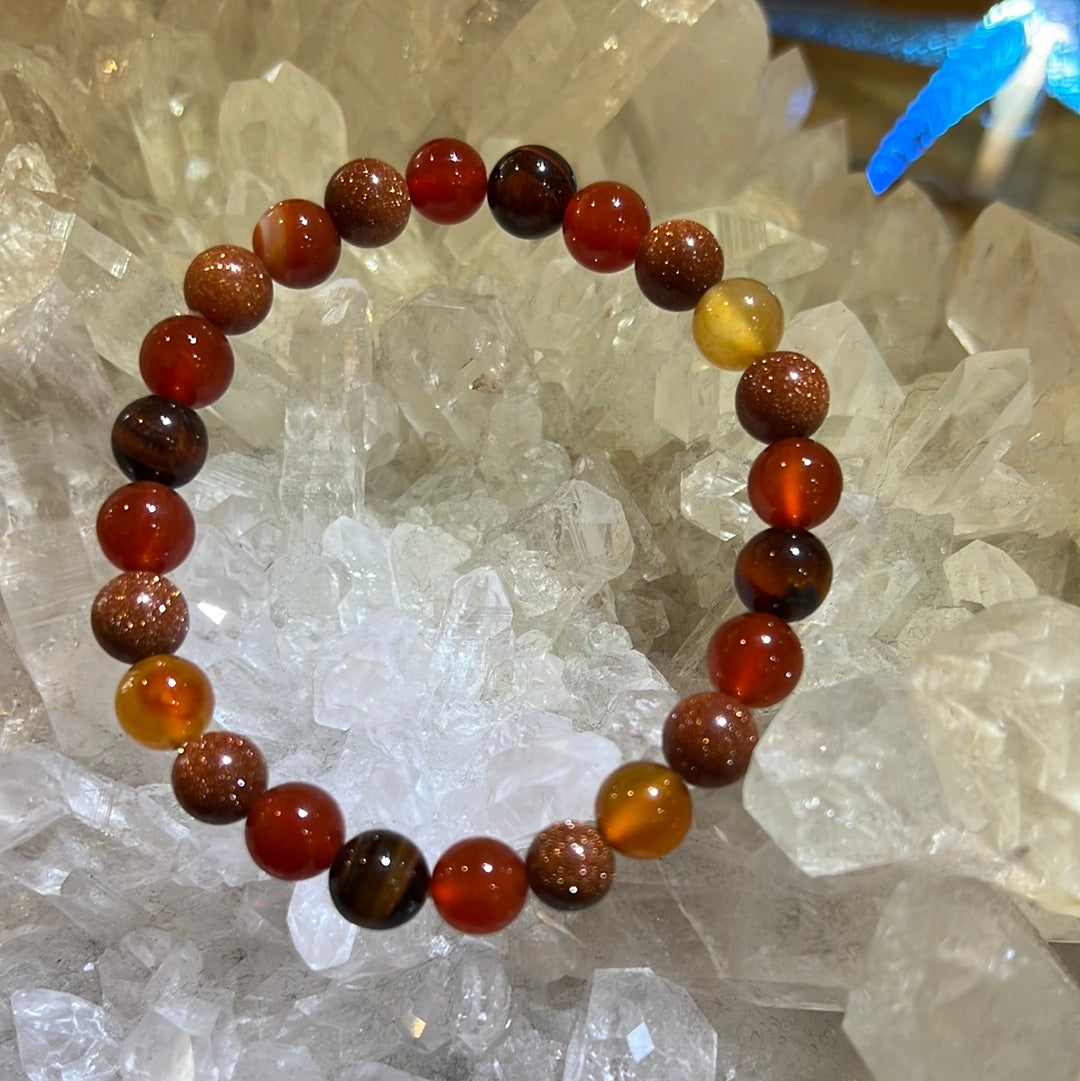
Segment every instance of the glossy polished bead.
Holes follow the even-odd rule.
[[[214,706],[214,696],[208,677],[198,666],[180,657],[162,655],[148,657],[134,664],[119,682],[115,697],[115,712],[121,727],[130,738],[148,748],[158,750],[176,748],[200,735],[210,722]]]
[[[801,676],[804,662],[801,644],[795,632],[783,621],[773,616],[752,612],[734,617],[720,625],[710,639],[706,654],[706,669],[709,680],[719,692],[732,696],[751,708],[764,708],[774,705],[792,692]]]
[[[685,219],[672,219],[649,230],[638,251],[635,262],[636,279],[643,294],[653,304],[666,310],[681,311],[692,310],[707,290],[722,279],[724,267],[723,252],[713,234],[704,225]]]
[[[423,905],[427,896],[430,879],[428,866],[419,848],[404,836],[389,830],[371,830],[352,838],[338,852],[329,871],[329,890],[332,901],[343,918],[362,927],[378,930],[394,928],[413,918]]]
[[[690,795],[683,780],[672,770],[658,763],[646,761],[632,761],[621,766],[611,773],[600,786],[595,805],[597,828],[608,844],[619,853],[636,858],[654,858],[666,855],[681,843],[691,825],[692,808]]]
[[[413,205],[420,215],[438,224],[455,224],[470,218],[483,204],[487,190],[487,170],[481,157],[471,146],[457,139],[439,138],[423,144],[411,157],[406,170],[406,180]]]
[[[340,238],[329,215],[322,206],[305,199],[286,199],[273,205],[260,217],[253,231],[252,248],[275,281],[290,288],[307,288],[320,284],[332,275],[339,261],[341,244]]]
[[[156,395],[150,395],[129,403],[116,418],[111,433],[111,449],[119,467],[130,479],[155,481],[170,487],[178,487],[192,480],[205,463],[208,446],[208,437],[205,425],[196,412],[178,402]]]
[[[98,513],[96,527],[99,543],[106,558],[122,570],[140,570],[165,573],[177,567],[190,553],[195,537],[195,523],[190,509],[179,495],[163,485],[147,481],[137,481],[117,489],[106,498]]]
[[[576,180],[570,164],[555,151],[541,145],[527,145],[516,148],[500,158],[491,171],[487,188],[488,204],[495,221],[505,230],[515,236],[526,239],[535,239],[549,235],[559,230],[567,207],[576,189]]]
[[[767,529],[751,538],[737,556],[734,571],[734,582],[737,593],[744,604],[753,611],[770,614],[786,621],[800,620],[811,614],[825,598],[832,582],[832,563],[825,546],[810,532],[801,530]]]
[[[749,500],[756,514],[770,526],[791,529],[811,529],[827,519],[835,510],[839,502],[843,485],[842,472],[834,455],[823,445],[811,439],[797,437],[776,442],[763,449],[750,468],[747,486]]]
[[[535,837],[526,856],[526,869],[530,888],[543,903],[560,910],[574,910],[590,906],[604,897],[612,885],[615,875],[614,854],[597,829],[589,824],[566,820],[549,825]]]
[[[775,349],[781,338],[784,322],[780,303],[764,284],[753,279],[731,278],[712,286],[701,298],[694,310],[693,335],[698,349],[707,360],[725,370],[741,371],[765,354]]]
[[[266,789],[268,781],[268,768],[264,757],[257,747],[247,738],[232,732],[215,730],[189,741],[180,747],[171,772],[171,784],[178,803],[186,813],[201,821],[213,824],[227,824],[239,821],[246,817],[255,801]]]
[[[185,302],[192,311],[197,312],[226,334],[241,334],[251,330],[265,319],[271,309],[273,297],[273,284],[266,267],[252,251],[233,245],[219,245],[203,251],[194,258],[186,271],[183,284]]]
[[[650,225],[649,215],[644,202],[634,190],[622,183],[603,181],[583,187],[571,197],[562,220],[563,235],[568,250],[577,262],[589,269],[600,272],[616,272],[632,265]]]
[[[100,589],[91,607],[91,627],[96,640],[103,650],[116,659],[129,665],[150,656],[175,652],[183,642],[189,628],[189,610],[183,595],[170,580],[161,575],[146,571],[129,571],[116,576]]]
[[[750,710],[735,698],[718,692],[704,692],[682,699],[669,714],[663,727],[662,742],[665,757],[672,768],[688,783],[708,787],[722,786],[740,780],[748,768],[752,751],[758,740],[758,730]]]
[[[527,898],[528,886],[524,863],[512,849],[501,841],[484,837],[474,837],[457,842],[445,851],[433,869],[430,888],[432,900],[444,920],[454,928],[464,933],[477,935],[496,932],[509,925],[522,909]]]
[[[739,380],[735,394],[736,414],[741,425],[753,438],[770,443],[786,438],[810,436],[819,428],[828,414],[830,397],[828,383],[824,374],[814,362],[800,353],[789,351],[770,352],[746,368]]]
[[[216,326],[199,316],[180,315],[167,318],[154,325],[144,338],[140,348],[139,363],[141,375],[148,388],[155,394],[181,403],[191,408],[201,408],[217,400],[227,389],[233,376],[234,362],[231,348],[223,332]]]
[[[401,234],[408,224],[412,206],[405,178],[388,163],[374,158],[360,158],[346,163],[335,172],[328,183],[324,200],[325,208],[342,239],[356,246],[377,247],[387,244]]]
[[[288,782],[263,791],[249,811],[245,828],[245,840],[252,859],[263,871],[275,877],[291,881],[309,878],[324,871],[331,866],[345,839],[344,816],[337,802],[323,789],[305,782]]]

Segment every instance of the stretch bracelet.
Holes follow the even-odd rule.
[[[530,888],[542,903],[561,909],[585,908],[604,897],[615,877],[615,852],[640,859],[664,856],[680,843],[692,823],[689,785],[715,788],[742,778],[759,735],[751,710],[774,706],[794,689],[803,669],[802,647],[790,624],[812,613],[829,589],[833,570],[827,550],[811,531],[838,505],[843,480],[835,456],[811,437],[827,415],[829,392],[822,370],[802,354],[776,351],[784,324],[780,304],[764,284],[750,279],[724,279],[722,248],[700,223],[679,219],[652,226],[642,197],[624,184],[604,181],[580,189],[565,158],[542,145],[521,146],[504,155],[489,173],[477,151],[461,141],[443,138],[426,143],[411,157],[404,176],[384,161],[364,157],[345,164],[329,180],[323,204],[287,198],[268,209],[255,225],[251,250],[222,245],[199,253],[185,272],[184,295],[190,313],[170,316],[149,329],[140,347],[140,371],[151,394],[126,405],[112,426],[112,454],[130,482],[107,496],[97,516],[97,536],[105,556],[123,571],[99,591],[90,614],[94,635],[107,654],[131,666],[119,682],[114,705],[122,730],[145,747],[176,752],[170,779],[179,805],[197,820],[220,825],[245,820],[245,841],[255,863],[271,876],[293,881],[328,872],[330,898],[343,917],[365,928],[388,929],[410,920],[429,896],[446,923],[467,934],[489,933],[507,926],[523,908]],[[343,812],[330,794],[310,782],[289,782],[269,787],[265,757],[247,736],[208,728],[215,704],[210,680],[199,667],[175,654],[188,631],[189,613],[181,591],[166,577],[190,554],[196,533],[192,512],[175,490],[196,476],[208,453],[207,429],[196,411],[224,395],[234,371],[228,336],[253,329],[270,312],[274,283],[295,289],[316,286],[335,272],[343,241],[367,248],[389,243],[406,228],[412,210],[435,223],[450,225],[472,216],[486,200],[498,225],[519,238],[539,238],[561,230],[572,257],[594,272],[616,272],[633,266],[643,296],[664,309],[693,312],[693,337],[703,355],[718,367],[742,372],[735,394],[736,416],[749,435],[766,444],[748,472],[748,499],[768,527],[747,542],[735,561],[734,587],[748,611],[719,625],[708,644],[704,666],[713,689],[678,701],[662,727],[665,762],[629,761],[606,777],[595,799],[595,822],[557,821],[536,835],[524,860],[506,843],[486,836],[461,840],[442,853],[431,870],[420,849],[406,837],[380,826],[347,839]]]

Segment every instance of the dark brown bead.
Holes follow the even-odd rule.
[[[816,610],[827,594],[832,582],[832,565],[826,547],[809,531],[772,528],[760,532],[748,541],[737,557],[734,570],[734,587],[744,605],[752,611],[769,614],[789,622],[804,618]]]
[[[98,593],[91,608],[91,629],[101,648],[113,658],[130,665],[150,656],[174,653],[185,639],[189,625],[189,611],[184,597],[172,582],[164,576],[148,571],[129,571],[113,577]]]
[[[244,819],[255,801],[267,788],[268,770],[264,756],[248,738],[231,732],[214,730],[187,742],[180,749],[172,767],[171,782],[177,802],[192,817],[211,824],[228,824]]]
[[[766,354],[747,367],[739,379],[735,394],[736,415],[744,430],[754,438],[769,443],[792,437],[809,437],[820,427],[829,410],[829,388],[825,375],[813,361],[799,353],[791,351],[779,351]]]
[[[660,308],[677,311],[692,310],[707,290],[723,278],[724,259],[721,247],[712,233],[699,223],[685,219],[675,219],[658,224],[648,232],[636,256],[635,273],[639,287],[646,298]]]
[[[272,281],[266,267],[251,251],[232,245],[221,245],[203,251],[194,258],[186,271],[183,286],[185,301],[191,310],[197,312],[227,334],[242,334],[252,329],[265,319],[271,308],[273,297]]]
[[[663,750],[668,763],[687,783],[708,787],[716,787],[732,783],[742,778],[748,768],[752,751],[758,740],[758,730],[750,710],[737,699],[718,692],[705,692],[690,696],[678,702],[665,721],[662,738]]]
[[[615,862],[613,852],[598,830],[589,824],[566,820],[549,825],[534,838],[526,857],[526,871],[530,887],[540,900],[551,907],[563,910],[580,909],[596,903],[609,891],[615,876]]]
[[[198,473],[205,461],[208,447],[208,437],[205,425],[195,411],[179,403],[157,395],[150,395],[129,403],[116,418],[111,433],[111,444],[114,457],[120,469],[132,480],[151,480],[175,488],[188,482]]]
[[[503,229],[515,236],[527,239],[541,238],[561,229],[564,213],[576,189],[576,181],[571,165],[560,155],[546,146],[528,145],[515,148],[499,159],[490,173],[487,191],[488,204],[494,218]]]
[[[401,234],[409,221],[412,205],[406,179],[388,163],[375,158],[362,158],[348,162],[336,171],[328,183],[324,199],[325,208],[342,239],[354,245],[365,247],[377,247],[387,244]]]
[[[377,930],[397,927],[414,917],[426,901],[430,880],[429,868],[419,848],[407,838],[391,830],[371,830],[352,838],[339,851],[329,871],[329,890],[332,901],[343,918],[360,926]]]

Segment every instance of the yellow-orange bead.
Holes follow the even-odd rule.
[[[188,741],[201,735],[211,719],[214,706],[214,697],[210,681],[204,672],[193,663],[172,655],[155,655],[144,659],[132,666],[119,682],[115,699],[115,709],[120,726],[135,741],[149,748],[159,750],[178,748]]]
[[[717,367],[740,372],[761,357],[777,348],[783,331],[784,321],[781,305],[772,292],[761,282],[746,278],[731,278],[717,283],[704,294],[694,310],[693,333],[696,345],[704,357]]]
[[[676,772],[658,763],[646,761],[632,761],[618,768],[604,780],[597,795],[595,806],[597,828],[609,845],[622,854],[637,858],[656,858],[667,854],[681,842],[689,829],[692,818],[691,798],[685,783]]]

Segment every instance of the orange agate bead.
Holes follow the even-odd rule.
[[[685,784],[676,772],[658,763],[647,761],[632,761],[618,768],[604,780],[596,797],[595,810],[597,828],[608,844],[618,852],[636,858],[654,858],[664,856],[679,845],[688,831],[692,820],[691,797]]]
[[[200,736],[210,721],[214,706],[214,696],[209,679],[201,669],[191,662],[172,655],[156,655],[144,659],[132,666],[119,682],[115,698],[116,715],[123,730],[135,741],[151,749],[162,750],[181,747],[185,743]]]

